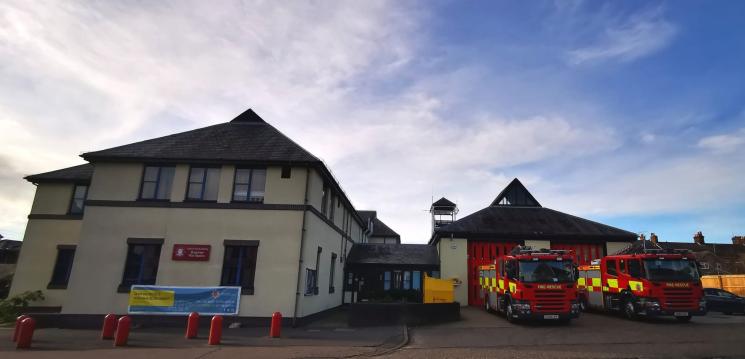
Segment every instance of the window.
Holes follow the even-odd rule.
[[[354,290],[353,289],[354,277],[354,273],[350,272],[348,272],[347,275],[347,277],[345,285],[345,290],[350,291]]]
[[[162,244],[162,240],[154,239],[130,239],[128,245],[128,249],[122,282],[120,285],[120,291],[128,292],[131,286],[136,284],[143,285],[154,285],[156,282],[160,253]]]
[[[617,276],[616,260],[607,260],[606,265],[607,269],[607,273],[610,275]]]
[[[391,273],[390,271],[386,271],[384,274],[384,290],[386,290],[386,291],[391,289]]]
[[[329,280],[329,293],[334,293],[335,289],[334,285],[335,269],[335,263],[337,259],[337,254],[333,253],[331,255],[330,273]]]
[[[329,205],[330,209],[329,214],[329,218],[332,222],[334,220],[335,210],[336,206],[334,206],[334,197],[335,197],[333,193],[332,194],[331,192]]]
[[[149,200],[170,200],[171,189],[174,175],[174,167],[170,166],[145,166],[141,186],[140,199]]]
[[[305,294],[306,296],[313,295],[317,293],[317,270],[309,268],[307,268],[306,271],[306,283]]]
[[[328,202],[329,190],[324,184],[322,195],[321,211],[324,216],[326,216],[328,212],[327,213]]]
[[[217,199],[221,168],[211,167],[191,167],[189,176],[186,199],[188,200],[205,201],[216,201]]]
[[[629,260],[627,264],[628,268],[628,274],[633,277],[640,278],[644,277],[641,261],[637,259],[631,259],[633,260]]]
[[[620,259],[619,262],[619,268],[621,273],[628,274],[627,268],[626,265],[626,261],[622,259]]]
[[[410,271],[406,271],[404,272],[403,273],[403,284],[402,288],[405,290],[407,290],[411,289],[411,273]]]
[[[421,289],[421,272],[419,271],[413,271],[412,274],[412,289],[419,290]]]
[[[73,263],[76,247],[67,245],[60,245],[58,248],[58,252],[51,279],[48,286],[48,289],[65,289],[68,283]]]
[[[320,257],[322,252],[322,248],[318,247],[315,265],[315,269],[308,268],[306,271],[306,288],[305,295],[314,295],[318,294],[318,281],[319,269]]]
[[[263,202],[265,194],[266,173],[266,169],[260,169],[240,168],[235,171],[233,195],[232,200],[236,202],[255,202],[259,203]]]
[[[281,178],[286,178],[284,179],[291,178],[291,167],[289,166],[283,166],[281,170]]]
[[[402,272],[400,271],[393,271],[392,286],[393,289],[401,289],[402,285]]]
[[[237,286],[242,288],[242,294],[254,294],[254,281],[256,269],[258,242],[254,241],[226,241],[220,286]]]
[[[69,212],[71,214],[82,214],[84,209],[84,202],[87,196],[88,185],[75,185],[74,187],[73,194],[70,205]]]

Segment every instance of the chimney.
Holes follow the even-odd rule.
[[[701,231],[699,231],[694,235],[693,240],[694,238],[694,243],[701,245],[705,244],[704,237],[704,236]]]
[[[655,233],[651,233],[650,237],[650,241],[655,244],[659,243],[658,242],[658,237]]]
[[[733,236],[732,239],[733,244],[736,245],[745,245],[745,236]]]
[[[639,240],[642,241],[646,240],[646,236],[642,233],[639,236]]]

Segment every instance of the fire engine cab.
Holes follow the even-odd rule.
[[[587,307],[600,310],[621,312],[630,319],[635,319],[641,316],[649,317],[656,316],[672,316],[681,321],[689,321],[694,315],[705,315],[706,311],[702,285],[694,255],[688,251],[666,251],[660,248],[641,250],[637,253],[624,253],[607,256],[588,265],[579,267],[578,285],[580,302],[583,308]]]
[[[479,267],[481,288],[486,310],[498,312],[505,315],[508,321],[513,322],[526,319],[540,319],[568,321],[579,316],[580,310],[575,282],[575,268],[572,260],[573,255],[570,251],[541,249],[535,250],[527,246],[518,246],[509,254],[498,259],[492,264]]]

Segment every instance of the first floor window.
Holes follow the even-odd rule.
[[[255,202],[259,203],[263,202],[265,194],[266,174],[266,169],[237,168],[235,174],[233,196],[232,200],[236,202]]]
[[[70,214],[82,214],[84,209],[84,202],[86,198],[88,189],[88,185],[75,185],[74,187],[73,196],[71,200],[69,211]]]
[[[75,246],[59,246],[57,256],[49,286],[53,288],[66,288],[68,283],[73,263],[75,252]]]
[[[159,243],[129,243],[123,278],[120,286],[124,290],[128,290],[133,285],[155,285],[162,243],[162,239]]]
[[[188,184],[187,195],[187,200],[206,201],[216,201],[217,199],[221,168],[211,167],[191,167]]]
[[[317,270],[309,268],[307,268],[306,271],[306,280],[305,295],[312,295],[317,294]]]
[[[170,199],[172,182],[174,177],[175,167],[171,166],[145,166],[141,187],[140,199],[153,200],[166,200]]]
[[[226,244],[223,265],[221,280],[220,286],[238,286],[242,288],[242,294],[253,294],[254,288],[254,282],[256,267],[258,245],[249,242],[245,245],[236,245]]]

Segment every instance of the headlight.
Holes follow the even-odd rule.
[[[528,311],[531,309],[530,304],[529,302],[520,300],[514,300],[513,298],[512,306],[514,310],[523,311]]]

